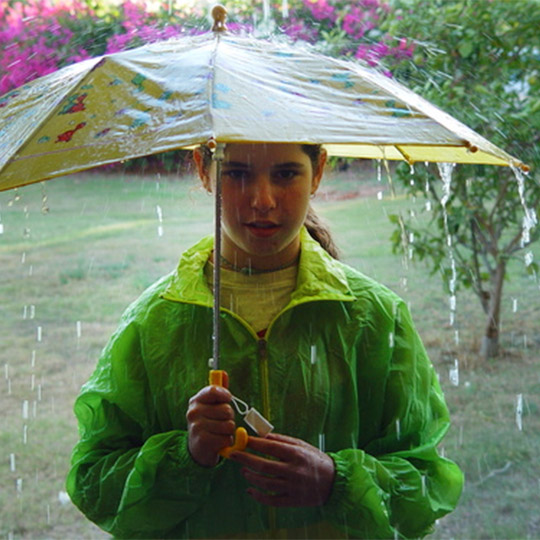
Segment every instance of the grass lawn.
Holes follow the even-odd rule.
[[[79,389],[93,370],[95,361],[125,307],[154,280],[175,268],[180,252],[213,228],[213,199],[202,192],[192,178],[79,175],[0,194],[0,408],[0,538],[105,538],[104,533],[85,519],[66,498],[64,484],[70,453],[78,435],[71,407]],[[454,423],[444,443],[444,454],[458,462],[466,474],[466,488],[457,511],[440,521],[432,538],[540,538],[540,325],[540,292],[538,283],[526,276],[521,262],[517,261],[505,289],[502,343],[506,354],[484,366],[476,355],[484,320],[475,298],[465,291],[458,294],[457,316],[459,335],[449,325],[449,306],[438,277],[390,252],[391,225],[385,215],[398,211],[406,212],[412,203],[399,195],[393,199],[380,183],[369,179],[359,184],[350,172],[328,179],[323,195],[314,201],[317,210],[331,222],[345,261],[393,288],[408,302],[444,388]],[[515,415],[519,395],[524,406],[520,430]],[[459,384],[453,384],[449,373],[459,367]]]

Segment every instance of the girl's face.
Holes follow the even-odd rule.
[[[226,146],[222,170],[223,216],[222,221],[222,255],[229,261],[240,267],[249,266],[259,269],[270,269],[291,262],[298,254],[300,245],[299,231],[304,222],[308,209],[310,196],[317,191],[327,156],[323,151],[315,171],[310,158],[298,144],[230,144]],[[215,178],[215,164],[208,170],[204,168],[201,155],[195,151],[195,161],[205,188],[211,191]]]

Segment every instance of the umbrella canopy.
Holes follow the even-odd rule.
[[[395,81],[376,71],[352,61],[344,61],[322,55],[310,47],[295,45],[277,39],[270,41],[215,32],[200,36],[179,38],[80,62],[34,81],[0,97],[0,191],[109,163],[169,150],[192,147],[212,138],[220,143],[243,142],[295,142],[324,144],[331,155],[394,160],[493,164],[523,166],[520,162],[463,124]]]

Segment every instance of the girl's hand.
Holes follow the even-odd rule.
[[[333,460],[326,454],[302,440],[278,434],[269,434],[265,438],[249,437],[248,448],[265,455],[265,457],[245,452],[234,451],[229,458],[246,466],[242,471],[245,478],[255,487],[248,488],[248,493],[260,503],[272,506],[298,507],[303,506],[319,506],[325,504],[330,495],[334,480],[335,468]]]
[[[218,463],[220,450],[233,444],[235,431],[234,412],[230,404],[232,395],[226,387],[212,386],[207,386],[190,399],[186,416],[188,429],[188,448],[193,459],[199,464],[206,467],[213,467]]]

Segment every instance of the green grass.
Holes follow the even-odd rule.
[[[0,538],[100,538],[105,536],[70,504],[61,501],[71,448],[78,437],[71,407],[80,387],[93,370],[95,361],[124,308],[157,278],[175,268],[180,252],[212,229],[213,201],[190,179],[117,176],[81,175],[21,189],[15,202],[13,192],[0,193],[0,220],[5,230],[0,236],[0,401]],[[386,215],[398,211],[406,212],[412,203],[401,197],[392,198],[384,185],[370,179],[375,170],[369,167],[361,176],[369,179],[357,182],[358,170],[329,178],[324,189],[330,196],[316,198],[315,207],[331,224],[346,261],[394,289],[410,303],[412,313],[441,380],[453,418],[453,425],[444,443],[445,454],[459,462],[468,481],[458,510],[440,522],[432,538],[540,538],[540,463],[540,373],[538,360],[540,341],[540,293],[538,284],[525,275],[522,263],[516,262],[505,290],[502,341],[505,357],[482,365],[476,353],[485,320],[475,298],[469,292],[458,293],[459,345],[455,339],[455,330],[448,325],[449,305],[437,276],[429,276],[426,269],[391,253],[388,241],[392,229]],[[517,428],[515,416],[516,395],[523,394],[523,430]],[[458,358],[460,374],[459,386],[451,385],[449,372]],[[163,215],[163,236],[158,236],[158,205]],[[42,194],[46,194],[49,213],[42,214]],[[10,468],[10,454],[15,455],[15,471]],[[28,401],[28,418],[23,418],[24,403]],[[513,309],[513,298],[519,303],[517,313]]]

